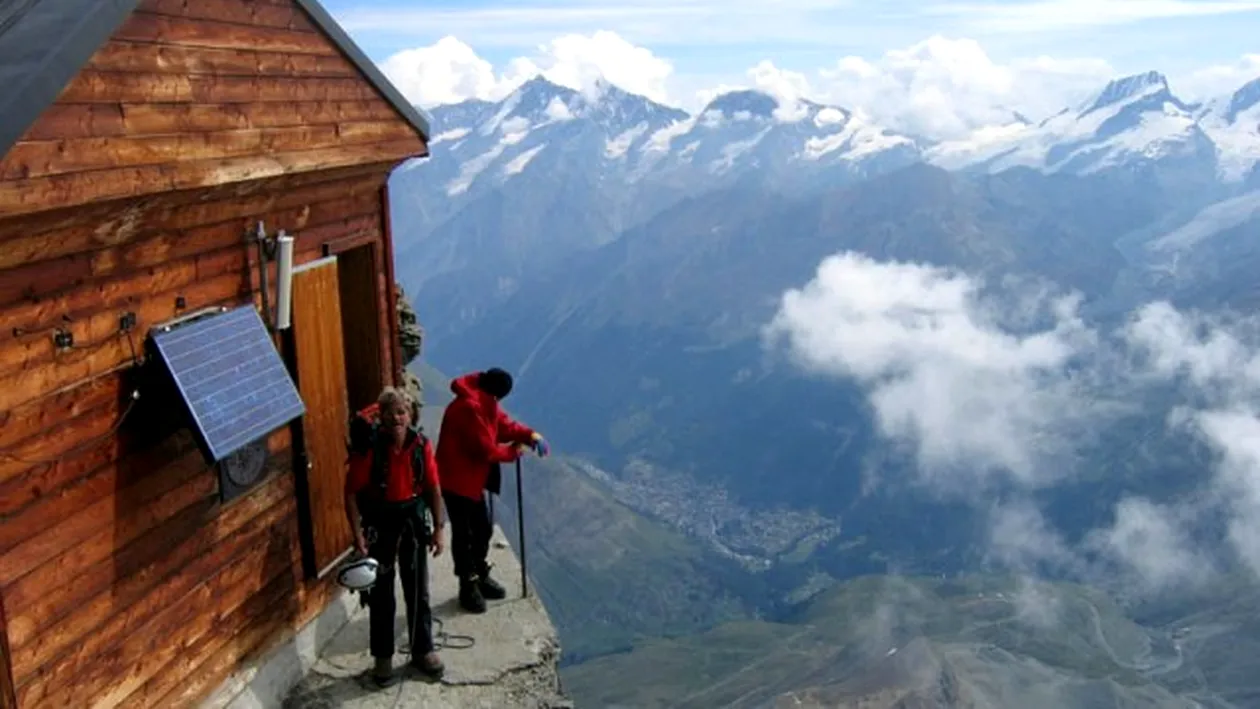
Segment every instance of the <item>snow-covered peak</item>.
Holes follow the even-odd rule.
[[[1099,94],[1088,102],[1088,107],[1081,113],[1084,115],[1120,104],[1126,104],[1145,99],[1166,100],[1173,99],[1166,77],[1155,70],[1112,80]]]
[[[1227,182],[1239,182],[1260,169],[1260,95],[1260,77],[1246,84],[1231,95],[1219,98],[1208,103],[1200,122],[1202,128],[1216,146],[1220,177]]]
[[[506,117],[518,117],[527,119],[536,124],[542,124],[572,119],[584,102],[583,97],[575,90],[553,83],[540,74],[523,83],[500,104],[501,108],[507,107]]]
[[[1100,92],[1075,110],[1066,109],[1034,126],[1018,121],[1006,127],[982,129],[966,140],[942,143],[930,150],[931,160],[944,167],[956,168],[970,164],[979,164],[994,172],[1021,166],[1056,172],[1087,173],[1124,164],[1148,163],[1169,158],[1189,158],[1211,149],[1198,125],[1194,109],[1173,95],[1164,76],[1156,71],[1113,80]]]
[[[645,123],[650,128],[657,128],[687,119],[689,115],[684,111],[661,104],[639,95],[631,93],[601,79],[596,83],[593,95],[589,96],[585,116],[606,128],[609,133],[619,133]]]
[[[1260,78],[1256,78],[1246,84],[1233,94],[1224,116],[1229,123],[1235,123],[1241,115],[1249,113],[1260,104]]]

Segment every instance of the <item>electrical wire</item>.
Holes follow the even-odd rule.
[[[28,459],[6,451],[0,451],[0,458],[32,466],[58,462],[81,451],[92,447],[115,435],[133,410],[140,398],[140,390],[134,389],[131,394],[129,402],[114,424],[105,432],[69,448],[62,450],[54,456],[46,459]]]
[[[92,447],[116,435],[140,399],[140,389],[132,389],[128,403],[115,422],[108,430],[100,434],[69,448],[62,450],[52,457],[45,459],[30,459],[19,456],[5,450],[0,450],[0,459],[6,460],[32,466],[59,462],[67,457]],[[98,377],[110,376],[124,369],[140,367],[144,362],[138,355],[130,329],[125,330],[132,355],[132,362],[101,373]]]

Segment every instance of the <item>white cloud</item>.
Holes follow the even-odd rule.
[[[574,115],[567,104],[562,101],[559,97],[553,97],[545,109],[545,115],[551,120],[558,122],[572,120]]]
[[[1078,563],[1076,556],[1062,537],[1045,518],[1040,509],[1029,500],[1020,500],[995,507],[990,514],[989,540],[988,552],[990,557],[1006,567],[1025,572],[1035,571],[1039,567],[1053,570],[1060,573],[1073,571]]]
[[[499,100],[529,79],[540,74],[554,83],[581,91],[594,91],[598,79],[602,78],[628,91],[660,101],[669,101],[666,85],[673,72],[673,66],[647,49],[631,44],[613,32],[600,31],[588,36],[568,35],[558,37],[539,47],[533,55],[513,58],[499,74],[468,45],[450,35],[430,46],[398,52],[380,63],[383,71],[411,101],[425,107],[454,103],[468,99]]]
[[[1117,73],[1105,60],[1035,57],[1000,64],[991,59],[980,44],[973,40],[934,36],[904,49],[890,51],[873,61],[854,56],[843,57],[832,67],[819,71],[816,95],[844,106],[866,109],[880,123],[897,129],[934,138],[960,138],[982,127],[1012,123],[1016,110],[1033,120],[1044,118],[1098,90]]]
[[[571,35],[560,37],[540,49],[534,63],[548,79],[558,84],[581,90],[592,90],[598,79],[602,78],[627,91],[658,101],[668,101],[667,82],[673,72],[673,65],[645,48],[631,44],[614,32],[600,30],[589,36]]]
[[[984,139],[986,135],[1005,136],[1016,112],[1036,122],[1094,94],[1119,73],[1104,59],[1034,56],[998,62],[974,39],[933,36],[902,49],[891,50],[878,57],[843,56],[827,67],[804,71],[785,68],[770,58],[757,62],[740,76],[736,71],[724,77],[678,74],[674,62],[609,30],[589,34],[566,34],[541,44],[532,53],[506,61],[497,69],[465,43],[449,35],[431,46],[397,52],[382,63],[384,71],[410,99],[426,107],[473,98],[499,100],[529,78],[539,74],[560,85],[591,92],[600,77],[630,92],[695,112],[719,93],[742,88],[758,89],[780,100],[779,119],[792,120],[802,116],[799,100],[805,98],[858,112],[882,126],[936,140]],[[1173,88],[1191,98],[1228,94],[1260,73],[1260,55],[1248,55],[1233,63],[1205,68],[1182,77]]]
[[[807,110],[800,100],[809,97],[811,90],[808,80],[802,73],[780,69],[768,60],[763,60],[747,72],[755,88],[775,98],[779,104],[774,117],[786,122],[798,121],[807,114]]]
[[[1034,121],[1051,115],[1101,89],[1117,73],[1105,60],[1082,58],[1059,59],[1043,56],[1018,59],[1004,65],[993,60],[976,40],[933,36],[903,49],[891,50],[874,60],[851,55],[809,73],[784,69],[765,59],[747,71],[743,82],[726,82],[700,90],[693,101],[682,100],[684,109],[695,110],[723,92],[743,88],[755,88],[779,99],[782,119],[799,118],[798,100],[805,98],[866,114],[878,124],[903,132],[935,139],[959,139],[1014,122],[1016,112]]]
[[[1260,54],[1247,54],[1234,62],[1206,67],[1178,77],[1174,81],[1177,92],[1190,100],[1198,100],[1229,96],[1247,82],[1260,78]]]
[[[1088,539],[1088,546],[1099,551],[1113,563],[1120,567],[1120,572],[1131,582],[1139,583],[1147,593],[1202,583],[1214,576],[1215,570],[1210,558],[1200,552],[1189,531],[1196,510],[1182,506],[1159,504],[1142,497],[1125,497],[1115,508],[1115,520],[1112,527],[1095,531]]]
[[[1220,458],[1210,489],[1215,510],[1226,512],[1229,540],[1238,558],[1260,576],[1260,321],[1253,317],[1211,317],[1201,314],[1184,314],[1163,303],[1149,305],[1138,311],[1124,334],[1144,358],[1147,373],[1184,383],[1190,403],[1172,412],[1169,419],[1172,426],[1185,426],[1214,448]]]
[[[454,103],[470,98],[495,99],[500,98],[502,78],[497,77],[491,64],[477,55],[473,49],[454,37],[448,36],[429,46],[401,51],[380,62],[382,71],[410,101],[426,107]]]
[[[1032,304],[1033,310],[1006,313],[981,295],[981,284],[960,273],[918,264],[879,262],[847,252],[824,260],[810,284],[784,294],[779,313],[766,331],[772,340],[785,340],[791,353],[808,369],[856,379],[868,385],[878,425],[888,437],[913,441],[924,474],[939,488],[972,493],[992,475],[1003,475],[1029,487],[1041,486],[1068,472],[1068,466],[1045,464],[1093,411],[1074,401],[1076,384],[1064,370],[1077,356],[1093,349],[1095,335],[1076,317],[1076,300],[1067,296]],[[1014,318],[1025,318],[1035,313],[1052,319],[1053,326],[1017,336],[1002,327]]]
[[[1244,0],[1204,1],[1200,0],[1041,0],[1033,2],[1011,3],[962,3],[938,5],[927,10],[931,14],[961,16],[969,21],[969,27],[975,31],[995,33],[1034,33],[1126,24],[1144,20],[1231,14],[1260,11],[1260,0]]]
[[[1228,536],[1239,558],[1256,574],[1260,576],[1260,418],[1254,406],[1229,410],[1204,411],[1197,416],[1197,424],[1204,438],[1215,447],[1223,458],[1215,482],[1219,498],[1231,513],[1228,518]]]
[[[895,445],[909,445],[915,457],[917,480],[934,492],[967,500],[989,512],[988,555],[999,564],[1026,573],[1048,570],[1115,585],[1133,593],[1154,594],[1209,583],[1224,563],[1240,562],[1260,577],[1260,318],[1182,313],[1166,303],[1152,303],[1134,312],[1124,326],[1102,335],[1077,318],[1074,298],[1031,288],[990,290],[965,273],[920,264],[878,261],[846,252],[824,260],[812,281],[783,295],[778,313],[766,328],[767,344],[780,345],[806,370],[863,384],[881,436]],[[1180,392],[1168,411],[1168,436],[1195,435],[1216,450],[1217,462],[1205,462],[1202,475],[1185,482],[1192,496],[1144,497],[1142,480],[1116,502],[1111,519],[1076,542],[1068,541],[1037,504],[1038,494],[1072,481],[1068,470],[1088,430],[1107,426],[1118,400],[1153,386]],[[1223,518],[1224,538],[1204,537]]]

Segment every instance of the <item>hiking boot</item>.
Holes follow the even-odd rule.
[[[371,675],[372,679],[378,687],[384,688],[393,685],[396,679],[393,668],[392,657],[377,657]]]
[[[479,614],[486,611],[485,597],[482,595],[479,577],[475,575],[460,580],[459,600],[461,607],[468,612]]]
[[[440,678],[444,672],[444,665],[436,652],[430,652],[417,658],[412,658],[411,665],[422,673],[432,678]]]
[[[482,596],[488,600],[501,600],[506,598],[506,591],[502,585],[498,583],[490,577],[489,572],[490,566],[486,565],[479,577],[478,585]]]

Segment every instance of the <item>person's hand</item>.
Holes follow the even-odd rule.
[[[429,548],[435,558],[440,556],[442,554],[444,547],[444,531],[440,528],[435,530],[429,541]]]
[[[531,446],[540,457],[546,457],[550,454],[549,445],[544,437],[539,433],[536,432],[532,434],[531,441]]]
[[[354,543],[355,549],[361,556],[368,556],[368,546],[364,535],[361,529],[355,529],[355,541]]]

